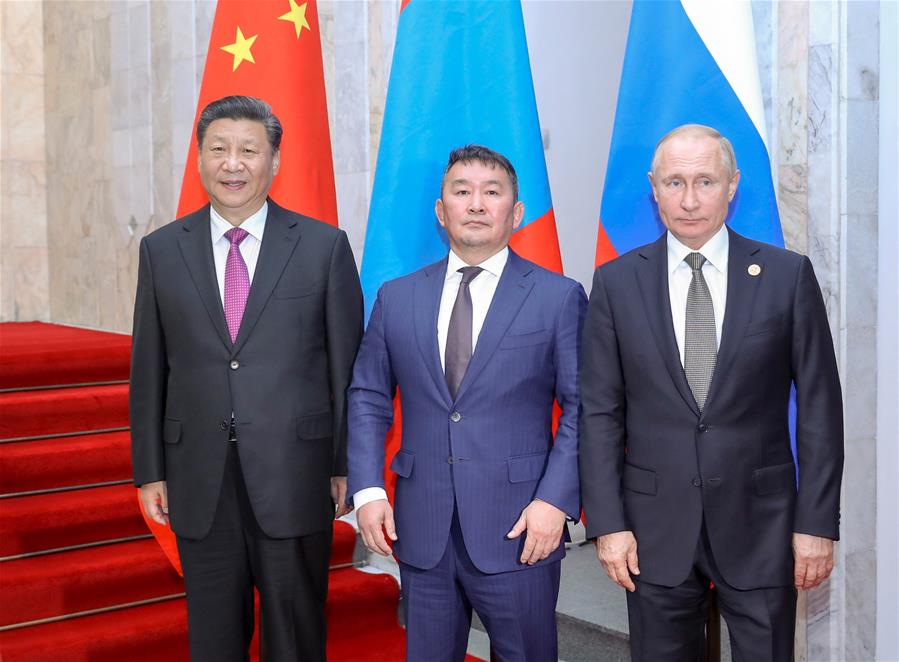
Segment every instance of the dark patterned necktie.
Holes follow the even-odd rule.
[[[686,306],[684,361],[685,374],[700,411],[703,410],[716,364],[717,349],[716,329],[713,302],[701,268],[707,260],[701,253],[691,252],[684,260],[692,269],[692,279],[689,287]]]
[[[445,376],[452,399],[455,400],[460,385],[467,369],[472,353],[472,303],[469,287],[470,282],[483,270],[479,267],[465,267],[458,270],[462,277],[450,318],[445,353]]]

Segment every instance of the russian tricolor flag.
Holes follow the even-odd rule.
[[[659,237],[665,229],[658,215],[647,178],[656,142],[673,128],[690,122],[714,127],[733,144],[742,178],[727,221],[739,234],[783,247],[783,238],[772,181],[750,3],[690,0],[655,2],[636,0],[633,6],[602,200],[596,259],[597,265]]]
[[[412,0],[404,4],[399,21],[366,234],[361,275],[367,318],[381,283],[406,274],[443,258],[450,248],[434,214],[434,204],[440,192],[440,183],[450,149],[469,143],[480,143],[507,156],[517,171],[525,214],[521,227],[512,237],[512,248],[524,257],[561,273],[562,269],[520,2],[501,2]]]

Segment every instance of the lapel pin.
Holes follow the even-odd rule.
[[[757,264],[750,264],[747,270],[750,276],[758,276],[761,272],[761,267]]]

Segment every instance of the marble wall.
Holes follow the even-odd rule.
[[[45,98],[44,88],[45,76],[43,40],[44,27],[41,4],[28,2],[5,2],[0,5],[0,131],[0,278],[0,320],[45,320],[50,318],[48,264],[47,165],[44,128]]]

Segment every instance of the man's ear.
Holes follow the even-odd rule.
[[[739,170],[737,170],[734,175],[731,179],[729,183],[728,202],[732,201],[736,193],[741,174]]]
[[[272,175],[274,176],[278,174],[280,166],[280,150],[276,150],[273,156],[272,169]]]
[[[439,222],[441,226],[445,228],[444,207],[442,199],[438,198],[435,203],[435,213]]]
[[[517,229],[520,225],[523,219],[524,211],[524,203],[520,200],[515,203],[513,210],[513,229]]]
[[[648,172],[647,175],[650,183],[653,196],[655,201],[658,203],[658,197],[657,195],[652,172]]]

